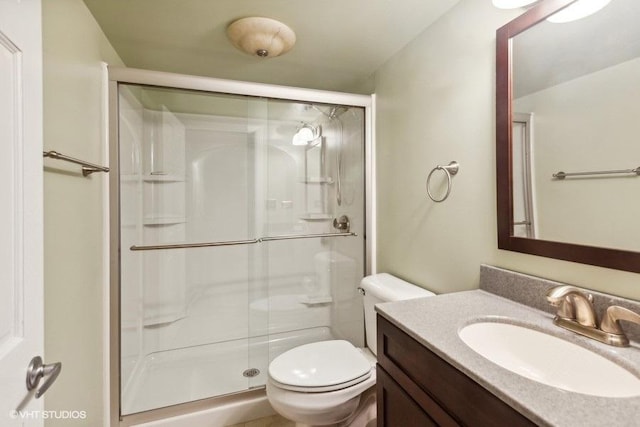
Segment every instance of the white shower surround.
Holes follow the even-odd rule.
[[[218,351],[221,347],[228,347],[233,355],[233,348],[243,353],[246,357],[248,348],[252,348],[248,354],[270,353],[270,357],[262,360],[270,360],[281,352],[296,345],[306,342],[332,338],[329,329],[329,323],[331,316],[354,317],[357,313],[349,314],[348,310],[340,309],[338,304],[338,312],[328,313],[326,306],[318,306],[310,310],[301,311],[290,307],[284,310],[274,310],[269,315],[269,321],[270,329],[263,332],[270,334],[275,334],[281,347],[270,349],[268,343],[264,339],[232,340],[232,334],[227,342],[196,347],[197,351],[192,349],[178,350],[168,350],[176,344],[175,337],[186,337],[183,333],[176,332],[179,327],[171,334],[162,334],[160,329],[150,328],[151,332],[147,341],[154,342],[153,347],[160,353],[148,352],[153,349],[146,344],[140,351],[149,355],[138,360],[138,369],[131,379],[129,387],[149,387],[151,383],[147,374],[155,367],[164,366],[168,377],[186,369],[193,374],[199,370],[197,365],[188,366],[189,362],[178,362],[172,353],[177,352],[189,353],[188,358],[201,358],[205,354]],[[259,85],[220,81],[215,84],[231,84],[223,92],[230,93],[229,87],[237,87],[238,84],[251,94],[255,94],[255,89],[264,94],[275,89],[278,93],[279,98],[283,98],[283,92],[291,91],[292,97],[300,101],[330,102],[325,97],[334,94],[316,91],[308,91],[303,89],[271,87],[267,85]],[[305,298],[300,292],[300,282],[305,277],[296,277],[291,284],[285,279],[280,285],[275,287],[276,291],[269,294],[268,303],[276,307],[284,300],[296,302],[303,305],[301,301]],[[372,98],[355,95],[336,94],[348,105],[359,105],[365,107],[365,124],[370,128],[372,121],[371,112]],[[370,137],[365,137],[365,143],[367,182],[367,194],[371,196],[371,188],[372,158]],[[127,80],[121,74],[133,73],[130,80],[135,80],[147,72],[136,70],[121,69],[116,71],[111,70],[111,80]],[[281,327],[292,321],[297,322],[308,330],[308,334],[298,334],[290,332],[282,332],[285,328]],[[373,237],[373,231],[369,221],[367,230],[368,242],[367,251],[368,265],[371,265]],[[247,408],[255,408],[255,415],[260,415],[264,409],[264,402],[247,399]],[[249,310],[259,314],[266,299],[258,299]],[[190,392],[193,398],[205,397],[211,391],[211,387],[204,387],[202,396],[194,389]],[[165,79],[171,80],[171,76],[164,73],[150,73],[168,85]],[[197,412],[190,421],[188,425],[199,425]],[[197,301],[192,289],[187,292],[190,296],[189,301]],[[367,206],[371,212],[372,196],[367,198]],[[182,320],[177,320],[176,325],[189,322],[188,317]],[[341,101],[332,96],[330,103],[335,103]],[[197,86],[201,87],[204,81],[199,81]],[[168,339],[168,335],[173,335],[174,339]],[[247,419],[251,419],[253,415],[246,415]],[[217,408],[224,413],[224,408]],[[364,134],[370,136],[371,131]],[[197,389],[197,384],[191,384]],[[230,417],[236,421],[236,416]],[[300,313],[306,314],[301,318]],[[302,98],[299,94],[306,94]],[[340,295],[340,288],[336,293]],[[263,373],[267,370],[265,365]],[[249,409],[249,414],[254,410]],[[170,346],[166,345],[171,342]]]

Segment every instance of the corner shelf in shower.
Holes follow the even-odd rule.
[[[159,226],[174,225],[186,223],[186,217],[145,217],[143,220],[143,226]]]
[[[299,216],[299,219],[306,221],[326,221],[334,219],[332,218],[334,217],[330,214],[326,213],[304,213]]]
[[[184,175],[170,174],[160,174],[156,175],[153,174],[149,175],[143,175],[143,182],[158,183],[184,182],[185,180]]]
[[[334,182],[332,178],[330,177],[305,177],[300,180],[301,183],[308,184],[319,184],[332,185]]]

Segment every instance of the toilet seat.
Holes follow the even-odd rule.
[[[367,380],[371,376],[372,364],[362,353],[362,352],[347,341],[339,340],[317,342],[300,346],[286,352],[275,358],[269,366],[269,375],[274,384],[283,389],[311,393],[317,393],[333,391],[349,387]]]

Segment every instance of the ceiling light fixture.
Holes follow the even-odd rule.
[[[609,4],[611,0],[579,0],[546,19],[550,22],[555,23],[564,23],[573,21],[584,18],[597,12]]]
[[[294,31],[285,24],[273,19],[262,17],[247,17],[235,21],[228,26],[226,32],[229,39],[235,47],[251,55],[262,57],[276,57],[289,51],[295,43],[296,39]]]
[[[535,2],[539,0],[492,0],[493,5],[498,8],[503,9],[512,9],[520,7],[526,6]]]

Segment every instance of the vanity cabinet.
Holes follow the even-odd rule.
[[[377,373],[377,393],[378,427],[467,426],[535,426],[535,424],[461,372],[422,345],[383,317],[378,314],[377,327],[378,358]]]

